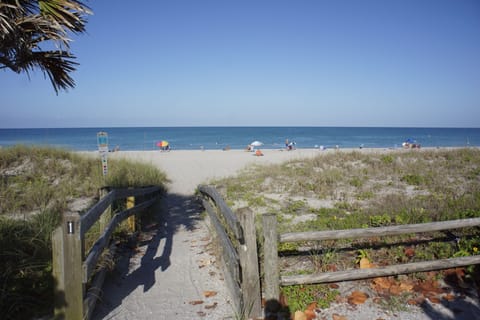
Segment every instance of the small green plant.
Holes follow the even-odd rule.
[[[358,188],[362,186],[363,185],[363,181],[358,177],[354,177],[349,181],[351,182],[349,182],[351,186]]]
[[[337,261],[337,255],[336,250],[334,247],[333,249],[327,248],[328,249],[320,250],[311,250],[310,253],[310,259],[314,268],[315,272],[324,272],[328,271],[330,265]]]
[[[359,200],[366,200],[374,198],[375,195],[373,191],[364,191],[366,192],[361,192],[357,194],[356,199]]]
[[[379,300],[379,303],[383,309],[389,310],[393,313],[401,311],[406,311],[408,305],[407,301],[412,297],[412,294],[408,292],[405,292],[399,295],[386,295],[382,297],[384,298]]]
[[[361,260],[364,259],[368,259],[370,262],[370,255],[368,251],[364,249],[360,249],[357,251],[357,255],[355,261],[356,264],[360,264]]]
[[[251,193],[247,193],[245,196],[245,200],[247,201],[249,206],[254,207],[261,207],[266,206],[266,202],[264,197],[261,195]]]
[[[370,226],[375,227],[387,226],[391,224],[392,220],[391,216],[390,216],[387,214],[382,214],[384,215],[380,215],[370,216]]]
[[[293,313],[299,310],[305,310],[310,303],[317,302],[318,307],[323,309],[328,308],[335,299],[339,294],[338,290],[334,290],[325,285],[318,284],[316,285],[297,285],[282,287],[282,292],[285,297],[287,301],[288,306]]]
[[[381,161],[385,164],[392,164],[394,160],[393,156],[391,155],[382,155],[380,159],[381,159]]]
[[[417,174],[407,174],[400,178],[401,181],[406,183],[409,185],[417,186],[421,185],[424,181],[424,178],[421,176]]]
[[[284,252],[292,252],[297,251],[299,247],[297,243],[291,242],[285,242],[283,243],[279,243],[278,246],[278,250],[280,254]]]
[[[291,214],[295,214],[304,209],[305,209],[306,205],[305,201],[297,200],[298,201],[294,201],[288,204],[287,209],[286,207],[285,212]]]

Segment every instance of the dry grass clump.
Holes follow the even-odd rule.
[[[228,203],[234,208],[249,206],[257,213],[272,212],[277,214],[278,233],[363,228],[480,217],[480,150],[476,148],[463,149],[449,149],[369,151],[334,151],[321,153],[316,158],[296,160],[276,165],[250,167],[236,177],[215,181]],[[380,265],[385,265],[472,255],[480,253],[480,228],[466,228],[450,232],[350,240],[295,243],[280,243],[279,248],[281,257],[280,266],[282,274],[307,274],[357,268],[359,258],[366,257]],[[290,286],[281,288],[290,305],[304,311],[305,303],[328,304],[336,293],[322,287],[308,286]],[[466,269],[472,280],[476,278],[473,266]],[[306,294],[311,288],[313,294]],[[422,277],[419,273],[413,277]]]
[[[346,152],[340,151],[321,154],[317,158],[296,160],[277,165],[249,167],[235,179],[218,180],[216,184],[224,186],[226,200],[234,206],[237,204],[248,205],[261,212],[276,212],[280,215],[285,213],[292,214],[289,203],[300,199],[306,203],[301,213],[316,213],[321,216],[329,212],[339,220],[354,213],[361,214],[363,218],[356,218],[361,225],[338,225],[338,227],[360,227],[365,224],[370,224],[369,216],[389,214],[393,224],[397,216],[399,223],[433,221],[460,218],[466,215],[464,211],[479,211],[480,183],[480,151],[476,149],[433,149],[429,150],[394,150],[386,152],[364,152],[358,151]]]
[[[53,313],[53,290],[51,246],[51,233],[60,221],[62,213],[68,210],[82,212],[87,210],[98,198],[100,188],[106,185],[113,187],[130,187],[156,185],[164,186],[167,181],[166,175],[151,166],[125,161],[109,161],[109,172],[106,179],[103,177],[100,159],[89,158],[68,151],[44,147],[15,146],[0,149],[0,261],[0,313],[4,319],[28,319]]]

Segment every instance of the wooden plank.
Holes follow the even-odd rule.
[[[64,214],[62,228],[64,228],[64,273],[63,277],[65,277],[65,319],[72,320],[79,319],[83,319],[83,303],[84,287],[82,279],[82,254],[83,238],[81,232],[81,220],[78,213],[70,213],[65,215]]]
[[[102,288],[106,274],[108,270],[107,266],[103,266],[96,274],[91,283],[91,286],[86,295],[84,302],[84,312],[85,316],[84,319],[86,320],[90,319],[95,307],[97,301],[101,296],[102,292]],[[116,245],[111,245],[108,254],[111,259],[114,257],[116,249]]]
[[[275,214],[265,214],[261,217],[263,218],[264,254],[264,264],[263,268],[264,274],[265,300],[275,299],[279,300],[280,293],[279,274],[278,251],[277,219]]]
[[[112,190],[103,198],[89,210],[81,217],[81,223],[82,229],[81,228],[82,237],[86,233],[99,218],[110,205],[111,205],[115,198],[115,190]]]
[[[209,216],[211,223],[214,227],[218,239],[218,243],[220,247],[222,255],[223,260],[226,268],[233,278],[235,283],[240,284],[240,270],[239,257],[234,247],[224,229],[218,218],[215,213],[213,208],[207,200],[203,200],[203,204]]]
[[[244,244],[243,233],[241,229],[240,223],[238,219],[233,212],[225,202],[224,200],[214,187],[210,186],[203,185],[199,185],[198,190],[205,195],[211,198],[219,209],[226,222],[228,226],[231,230],[235,237],[235,238],[239,240],[240,244]]]
[[[92,274],[94,270],[99,258],[103,251],[109,243],[112,234],[116,227],[124,220],[130,216],[147,208],[155,203],[157,199],[154,198],[149,200],[135,206],[129,209],[116,214],[114,216],[102,234],[97,240],[92,247],[87,256],[83,264],[83,270],[82,274],[84,283],[88,282],[88,280]]]
[[[112,209],[111,205],[109,205],[100,216],[99,219],[99,228],[101,234],[104,231],[108,225],[108,224],[112,217]],[[101,199],[105,198],[108,194],[108,189],[103,187],[100,191],[100,199]]]
[[[116,193],[115,200],[121,199],[132,196],[135,197],[142,195],[145,195],[157,192],[159,192],[164,189],[159,186],[151,186],[153,187],[135,188],[122,188],[116,189]]]
[[[243,295],[244,315],[249,319],[256,319],[262,317],[262,314],[260,280],[258,260],[255,221],[255,213],[248,208],[243,208],[236,211],[244,233],[245,245],[241,245],[239,251],[240,263],[242,271],[242,281],[241,286]]]
[[[239,284],[232,274],[226,268],[225,262],[222,265],[223,272],[225,276],[225,280],[227,287],[229,290],[232,300],[234,311],[236,315],[241,315],[243,310],[244,310],[242,292]],[[224,262],[222,256],[221,259]]]
[[[153,198],[138,204],[131,208],[123,211],[119,213],[123,220],[129,217],[134,214],[136,214],[142,211],[155,204],[157,200],[157,198]]]
[[[64,242],[64,230],[63,224],[52,232],[52,274],[54,281],[54,319],[61,319],[65,318],[66,301],[65,300],[65,288],[67,280],[65,276],[66,275],[65,271]]]
[[[480,218],[472,218],[468,219],[465,219],[427,223],[384,227],[372,228],[348,229],[340,230],[318,231],[309,232],[287,233],[280,235],[280,242],[316,241],[361,238],[381,236],[388,236],[412,233],[430,232],[435,231],[448,230],[466,227],[472,227],[480,225]]]
[[[366,269],[357,269],[309,275],[286,276],[282,276],[280,281],[282,286],[301,284],[313,284],[346,281],[357,280],[395,275],[438,270],[480,264],[480,255],[472,256],[437,260],[396,265]]]
[[[98,260],[104,250],[109,243],[112,233],[122,220],[118,212],[112,219],[98,240],[95,242],[83,263],[83,282],[87,283],[93,272],[98,262]]]
[[[131,215],[127,220],[128,230],[130,233],[134,233],[135,232],[136,224],[135,215]],[[133,208],[135,205],[135,197],[131,196],[128,196],[126,202],[126,208],[129,209]]]
[[[239,271],[239,264],[231,263],[227,261],[234,261],[234,257],[228,257],[225,253],[225,248],[223,248],[224,244],[230,243],[230,240],[223,230],[223,227],[218,220],[213,208],[207,200],[204,200],[204,206],[207,211],[210,224],[214,228],[217,235],[215,238],[217,245],[223,249],[220,255],[221,267],[223,271],[226,284],[231,296],[235,314],[241,315],[244,309],[242,291],[240,286]],[[226,250],[231,250],[231,248]]]

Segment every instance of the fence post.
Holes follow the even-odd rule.
[[[264,214],[262,218],[263,218],[264,252],[264,276],[265,298],[267,301],[271,299],[279,299],[280,294],[279,285],[278,249],[277,220],[276,215],[272,213],[268,214]]]
[[[241,208],[236,212],[244,232],[245,245],[240,244],[239,252],[240,262],[242,270],[242,283],[241,285],[243,297],[243,302],[245,317],[249,319],[261,317],[262,313],[261,301],[260,282],[256,237],[255,218],[254,212],[248,208]]]
[[[129,231],[133,233],[134,232],[136,231],[135,222],[135,215],[131,215],[133,216],[128,217],[127,222],[128,220],[128,225]],[[129,197],[127,197],[126,208],[129,209],[135,206],[135,197],[131,196]]]
[[[65,319],[65,309],[66,305],[65,296],[65,278],[63,275],[65,274],[64,255],[64,230],[63,224],[56,228],[52,233],[52,273],[54,281],[54,319]]]
[[[80,215],[76,212],[63,215],[62,225],[53,232],[52,237],[53,269],[53,274],[55,282],[55,318],[71,320],[78,319],[83,319],[83,304],[84,290],[82,266],[83,259],[82,255],[83,247],[83,235],[81,234]]]

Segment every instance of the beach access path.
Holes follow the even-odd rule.
[[[253,163],[263,164],[278,163],[291,159],[318,155],[319,151],[310,149],[290,151],[271,150],[263,151],[264,156],[256,156],[252,153],[241,150],[172,151],[168,152],[154,151],[125,151],[110,153],[109,159],[127,159],[151,164],[165,172],[171,181],[168,185],[168,192],[162,203],[157,222],[147,227],[142,234],[140,245],[130,250],[126,249],[115,269],[107,278],[103,294],[96,307],[93,319],[236,319],[232,303],[220,267],[216,262],[212,251],[210,230],[200,216],[203,211],[194,196],[195,188],[202,183],[208,183],[211,179],[235,175],[246,166]]]
[[[226,286],[220,266],[216,262],[211,243],[211,232],[201,216],[203,209],[194,196],[197,185],[207,183],[213,179],[237,175],[248,165],[281,163],[290,160],[312,157],[333,152],[353,151],[353,149],[328,150],[308,149],[299,149],[291,151],[262,149],[264,156],[257,157],[253,153],[240,150],[194,150],[190,151],[182,150],[166,152],[154,151],[122,151],[109,154],[109,158],[133,160],[154,165],[165,172],[171,181],[168,185],[168,192],[162,203],[157,222],[150,225],[143,231],[138,245],[127,248],[122,253],[122,258],[107,278],[102,296],[95,309],[93,319],[97,320],[104,319],[174,319],[178,320],[197,319],[219,320],[224,319],[240,319],[234,312],[232,301]],[[480,309],[477,299],[468,298],[462,304],[449,308],[439,304],[427,303],[425,308],[412,307],[405,311],[391,312],[369,300],[364,304],[353,307],[346,303],[334,304],[328,309],[322,310],[320,319],[342,319],[369,320],[373,319],[394,320],[431,320],[435,319],[450,320],[461,320],[480,319]],[[389,149],[364,149],[359,152],[387,153],[393,151]],[[359,282],[347,282],[353,291]],[[92,156],[98,156],[97,152],[87,152]]]

